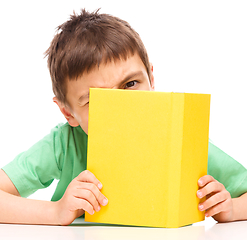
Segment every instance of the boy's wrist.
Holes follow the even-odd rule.
[[[33,224],[40,224],[57,225],[61,225],[59,221],[58,211],[58,207],[56,202],[48,201],[40,201],[41,205],[40,206],[40,211],[37,213],[40,217],[39,221],[38,219],[36,220],[37,222]]]
[[[239,199],[237,198],[233,198],[232,200],[233,208],[232,213],[232,217],[231,221],[235,221],[240,220],[239,211],[241,211],[241,209],[239,209],[238,203]]]
[[[68,210],[66,206],[64,204],[63,199],[61,199],[55,202],[52,202],[52,213],[51,213],[53,217],[53,221],[54,225],[65,226],[66,226],[72,223],[76,217],[76,211],[73,213],[72,211]]]
[[[241,201],[241,197],[237,197],[239,198],[233,198],[232,201],[233,206],[232,221],[245,220],[246,218],[245,216],[244,218],[244,213]]]
[[[64,222],[62,215],[61,205],[61,201],[59,200],[60,201],[52,202],[52,212],[53,220],[55,225],[61,225],[59,226],[66,225]]]

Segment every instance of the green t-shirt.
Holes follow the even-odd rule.
[[[58,179],[59,181],[54,194],[51,200],[56,201],[61,198],[70,182],[83,171],[86,169],[87,153],[87,136],[80,126],[73,128],[68,123],[59,125],[52,130],[50,134],[45,137],[25,152],[20,154],[11,162],[2,168],[16,187],[22,197],[27,197],[39,189],[47,187],[51,184],[54,179]],[[247,171],[243,166],[214,145],[210,141],[209,145],[208,168],[208,174],[211,175],[225,186],[230,193],[232,197],[238,197],[247,191]]]

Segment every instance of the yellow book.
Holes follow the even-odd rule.
[[[148,91],[99,89],[93,87],[90,91],[87,168],[103,183],[102,193],[108,198],[109,204],[93,215],[85,213],[85,221],[103,223],[155,227],[169,227],[174,228],[191,224],[204,219],[204,214],[198,210],[199,200],[196,195],[198,188],[197,182],[200,177],[207,174],[208,145],[210,102],[210,95],[203,94],[172,93]]]

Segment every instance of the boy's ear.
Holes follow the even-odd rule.
[[[53,98],[53,102],[55,102],[58,106],[60,110],[68,122],[70,126],[75,127],[79,126],[79,124],[72,113],[71,114],[71,110],[66,105],[62,103],[55,97]]]
[[[150,63],[151,71],[151,80],[150,78],[151,90],[154,91],[155,89],[154,79],[153,70],[153,65],[154,64]]]

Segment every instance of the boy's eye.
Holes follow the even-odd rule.
[[[131,81],[127,83],[126,82],[125,89],[127,88],[130,88],[135,86],[137,82],[136,80],[132,81]]]

